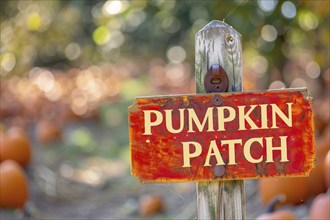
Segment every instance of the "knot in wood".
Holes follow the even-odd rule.
[[[234,43],[234,38],[229,32],[226,36],[225,40],[227,44],[232,46]]]

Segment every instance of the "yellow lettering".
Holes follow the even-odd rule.
[[[213,139],[210,143],[206,159],[204,165],[205,166],[211,166],[210,163],[210,158],[211,156],[215,156],[217,161],[217,165],[223,165],[225,164],[222,158],[218,148],[217,147],[216,141],[214,140]]]
[[[251,130],[258,129],[259,129],[249,116],[252,111],[254,110],[257,105],[251,105],[251,107],[245,114],[245,107],[247,106],[238,106],[239,112],[239,130],[247,130],[245,126],[245,121],[247,121],[251,128]]]
[[[188,111],[188,119],[189,127],[188,132],[195,132],[193,129],[193,122],[197,127],[199,131],[202,131],[205,126],[206,122],[208,122],[208,132],[213,131],[214,131],[213,124],[213,108],[211,107],[212,108],[208,108],[206,112],[202,124],[199,120],[194,110],[195,109],[189,108]]]
[[[144,122],[145,130],[144,135],[151,135],[151,127],[154,126],[159,125],[162,121],[162,117],[163,119],[161,112],[154,110],[144,110]],[[155,121],[151,122],[151,115],[152,113],[155,114],[156,118]]]
[[[223,106],[225,107],[219,107],[217,108],[218,112],[218,131],[225,131],[225,125],[224,127],[225,122],[229,122],[235,119],[236,114],[235,110],[231,107]],[[224,116],[224,111],[227,110],[228,110],[229,114],[229,116],[227,117]]]
[[[261,112],[261,125],[260,129],[264,129],[268,128],[267,123],[267,108],[268,104],[260,104]]]
[[[196,157],[200,155],[202,151],[202,146],[197,142],[182,142],[183,146],[183,161],[184,163],[182,167],[191,167],[190,160],[192,158]],[[191,153],[190,152],[190,145],[193,145],[195,147],[195,151]]]
[[[251,147],[252,143],[257,142],[263,147],[262,138],[252,138],[248,140],[247,140],[245,144],[244,145],[244,155],[247,160],[252,163],[259,163],[263,160],[263,156],[259,156],[261,157],[257,159],[255,159],[252,157],[250,151],[251,153]]]
[[[288,107],[288,116],[286,116],[276,104],[271,104],[272,108],[272,128],[278,128],[276,121],[276,115],[277,115],[288,125],[286,126],[292,127],[292,104],[294,103],[286,103]]]
[[[179,109],[180,114],[179,118],[180,120],[180,124],[178,129],[174,129],[173,126],[172,122],[173,122],[172,118],[172,114],[173,110],[165,110],[166,126],[167,130],[172,133],[175,134],[175,133],[179,133],[183,130],[184,126],[184,110],[186,109]]]
[[[280,162],[287,162],[289,161],[287,157],[287,136],[280,136],[280,138],[281,146],[277,147],[273,147],[272,141],[273,137],[266,137],[266,149],[267,157],[266,161],[267,163],[272,162],[274,162],[273,157],[273,151],[276,150],[280,150],[281,152],[281,158]]]
[[[236,163],[235,154],[235,144],[242,144],[242,139],[234,139],[232,140],[221,140],[221,145],[229,144],[228,145],[229,156],[229,160],[228,165],[234,165],[238,163]]]

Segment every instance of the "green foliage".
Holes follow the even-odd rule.
[[[131,1],[93,1],[73,0],[15,1],[1,1],[1,75],[23,74],[34,66],[42,66],[65,69],[73,67],[86,67],[96,63],[105,62],[114,62],[123,57],[134,59],[141,58],[149,60],[155,57],[159,57],[166,61],[171,61],[166,55],[168,50],[174,46],[179,46],[186,51],[186,61],[193,65],[194,59],[194,34],[211,20],[224,20],[242,34],[244,44],[244,50],[253,51],[265,58],[269,64],[266,73],[270,72],[275,67],[281,71],[286,62],[296,54],[303,50],[315,57],[316,62],[323,68],[328,67],[329,23],[329,1],[286,1],[270,0],[248,1],[244,0],[226,1],[177,1],[173,0]],[[266,74],[265,79],[270,75]]]

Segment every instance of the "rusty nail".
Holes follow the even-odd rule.
[[[220,165],[218,165],[214,167],[213,170],[214,176],[221,177],[225,174],[225,167]]]

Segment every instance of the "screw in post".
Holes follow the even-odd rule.
[[[222,177],[225,173],[225,171],[226,171],[224,166],[218,165],[213,168],[213,172],[214,176],[218,177]]]
[[[212,99],[215,106],[220,106],[223,102],[223,98],[219,95],[217,94],[213,96]]]

